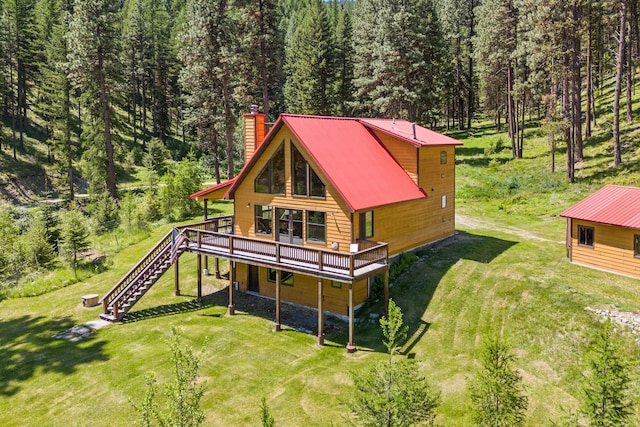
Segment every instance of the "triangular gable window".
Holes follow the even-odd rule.
[[[261,193],[278,194],[285,194],[285,175],[284,177],[285,161],[284,144],[282,143],[256,178],[254,182],[255,192]]]
[[[324,184],[317,174],[311,167],[296,147],[291,142],[292,161],[293,195],[302,196],[324,198],[326,194],[326,190]]]

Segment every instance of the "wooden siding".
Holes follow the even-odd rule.
[[[373,132],[378,139],[382,142],[385,147],[413,180],[418,184],[418,148],[409,142],[400,140],[382,132],[373,130]]]
[[[389,244],[389,254],[394,255],[452,235],[455,231],[455,148],[448,146],[438,146],[434,147],[421,147],[419,152],[420,158],[420,185],[427,194],[428,198],[404,202],[373,209],[374,213],[374,235],[370,240],[385,242]],[[444,166],[440,164],[440,151],[447,151],[447,162]],[[359,228],[359,217],[357,213],[354,217],[354,230],[357,236]],[[447,199],[446,208],[442,208],[442,198],[444,194]]]
[[[244,116],[245,125],[244,123],[244,156],[245,164],[252,157],[255,152],[256,146],[256,116],[248,114]]]
[[[640,234],[640,230],[631,229],[577,220],[573,220],[571,234],[571,248],[572,262],[633,277],[640,278],[640,258],[634,257],[634,235]],[[585,226],[594,228],[594,247],[583,246],[578,244],[578,226]]]
[[[337,242],[341,252],[348,252],[351,241],[351,228],[350,215],[340,197],[319,168],[306,153],[290,131],[286,127],[282,127],[270,145],[263,153],[237,189],[235,195],[235,234],[248,237],[254,237],[274,240],[275,236],[255,235],[255,204],[268,205],[275,207],[297,209],[305,211],[310,210],[326,212],[326,242],[323,244],[306,241],[306,215],[303,219],[303,237],[307,246],[320,248],[331,249],[332,242]],[[291,150],[290,141],[293,141],[297,148],[305,157],[326,187],[326,195],[325,199],[296,196],[292,196],[291,163]],[[285,152],[285,171],[286,195],[279,195],[258,193],[254,192],[254,181],[276,150],[284,142]],[[276,225],[274,220],[274,232]]]
[[[318,296],[318,279],[313,277],[294,273],[293,286],[281,285],[281,300],[294,303],[314,308],[317,308]],[[324,306],[324,310],[340,315],[348,315],[349,293],[349,285],[343,282],[340,288],[332,287],[331,282],[327,280],[323,280]],[[267,281],[267,269],[259,267],[259,283],[260,295],[272,298],[275,298],[275,283]],[[368,287],[367,280],[363,279],[353,284],[354,288],[354,305],[357,306],[365,302],[368,296]],[[236,275],[240,290],[247,291],[248,287],[248,267],[244,264],[237,263]]]

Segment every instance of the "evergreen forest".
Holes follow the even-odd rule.
[[[607,123],[614,140],[613,164],[623,162],[619,119],[633,121],[632,96],[640,44],[639,3],[633,0],[550,1],[512,0],[360,0],[356,1],[284,0],[161,0],[3,0],[0,4],[0,98],[1,106],[0,153],[17,161],[21,153],[29,153],[27,134],[35,131],[46,147],[46,159],[38,171],[70,200],[84,182],[92,195],[106,191],[115,199],[128,167],[142,166],[145,155],[167,155],[178,161],[191,152],[199,158],[205,157],[206,172],[218,182],[234,175],[242,165],[240,117],[255,103],[271,122],[281,113],[403,118],[430,127],[448,129],[470,129],[478,118],[491,118],[498,128],[507,127],[513,159],[524,156],[524,130],[531,120],[543,123],[553,151],[557,142],[570,146],[566,178],[574,182],[574,165],[583,158],[583,143],[600,120],[595,104],[607,79],[615,78],[613,123]],[[619,112],[621,101],[626,95],[626,112]]]

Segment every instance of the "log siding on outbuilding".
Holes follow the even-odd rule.
[[[635,278],[640,278],[640,254],[638,253],[640,240],[640,188],[621,186],[607,185],[570,208],[564,211],[561,216],[567,218],[567,234],[566,241],[568,257],[572,263],[578,264]]]

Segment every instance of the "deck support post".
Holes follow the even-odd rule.
[[[201,254],[197,254],[197,299],[198,303],[202,303],[202,256]]]
[[[322,346],[324,343],[324,319],[323,298],[324,300],[323,291],[323,281],[320,277],[318,280],[318,344]]]
[[[234,298],[235,277],[236,275],[236,265],[235,261],[230,261],[229,280],[229,303],[228,307],[229,315],[235,315]]]
[[[389,269],[387,268],[384,273],[384,310],[385,316],[388,316],[389,298]]]
[[[276,294],[275,318],[274,331],[277,332],[281,330],[281,301],[280,297],[281,279],[282,273],[281,275],[281,270],[276,270],[276,281],[275,296]]]
[[[220,271],[220,267],[219,258],[216,257],[215,260],[215,277],[218,279],[222,278],[221,277]]]
[[[177,258],[174,263],[174,295],[176,296],[180,296],[179,277],[179,261]]]
[[[353,292],[353,283],[349,283],[349,334],[348,343],[346,347],[347,352],[352,353],[356,351],[356,347],[354,343],[354,315]]]
[[[208,199],[204,199],[204,220],[207,221],[208,219]],[[209,272],[209,257],[205,255],[204,258],[204,268],[207,272],[206,275],[209,275],[208,270]]]

